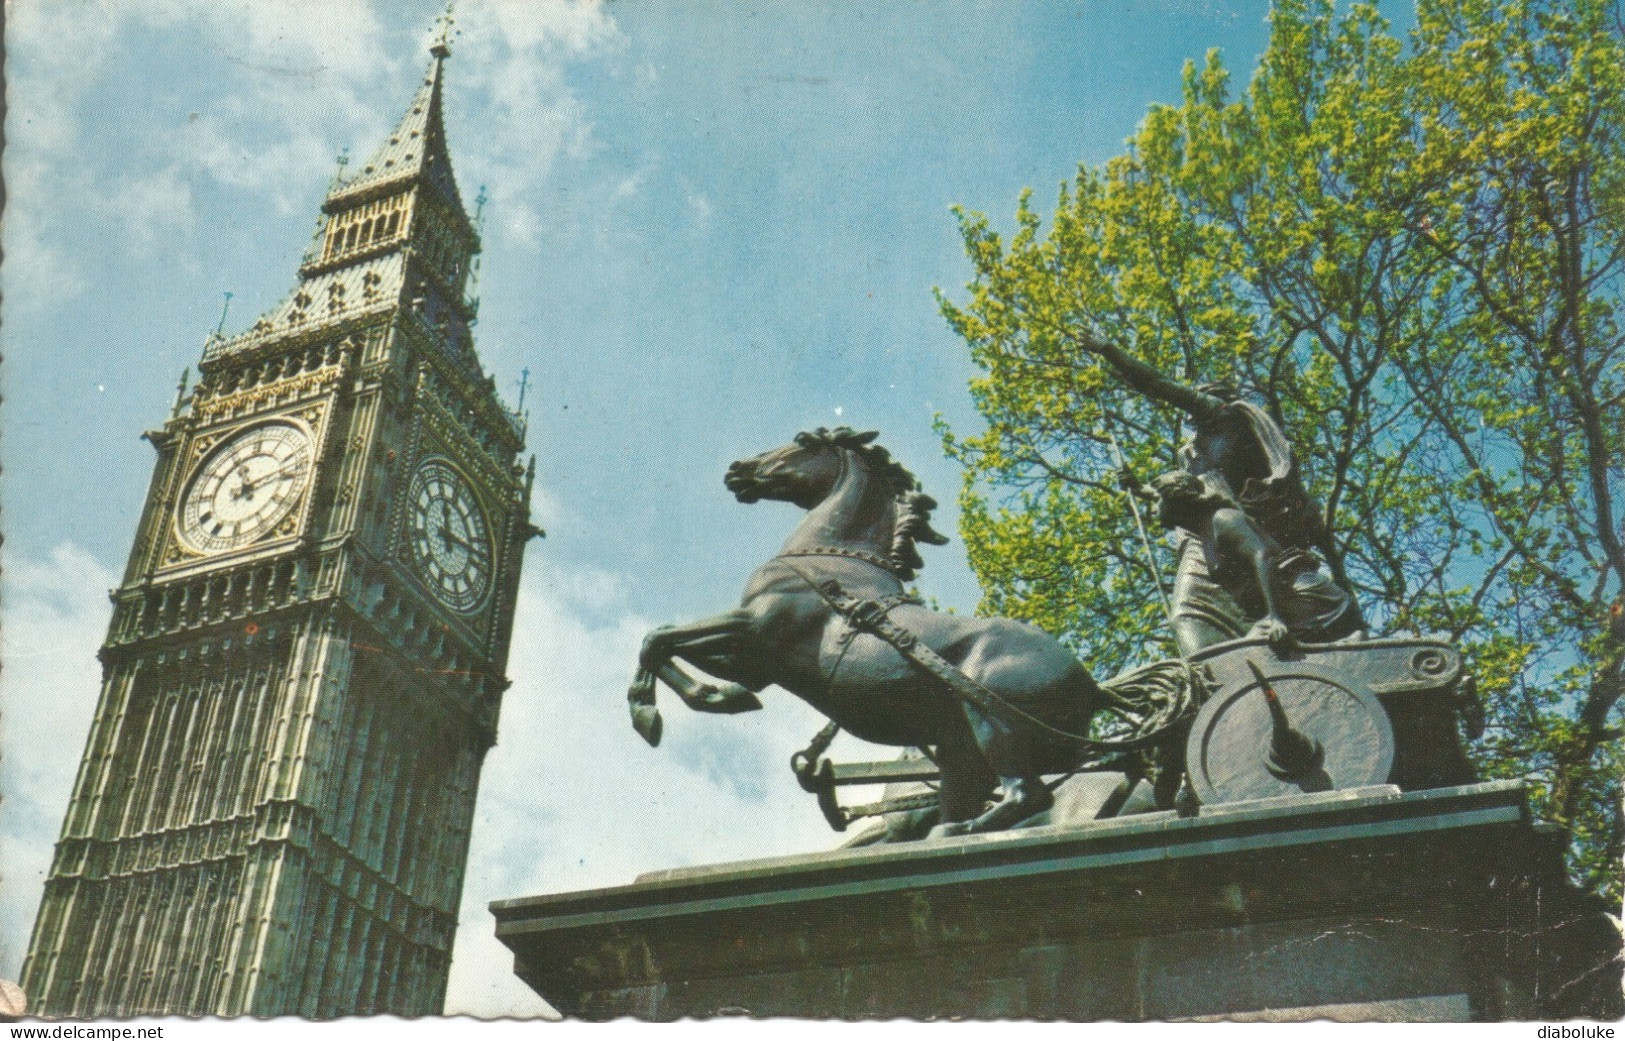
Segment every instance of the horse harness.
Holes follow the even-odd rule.
[[[1025,724],[1076,747],[1086,757],[1124,756],[1125,770],[1133,753],[1162,743],[1181,721],[1177,719],[1122,740],[1096,740],[1053,727],[976,682],[924,643],[917,634],[890,618],[890,611],[904,603],[921,604],[919,596],[903,591],[871,599],[850,594],[835,578],[818,581],[786,557],[832,556],[861,560],[903,580],[903,570],[898,562],[869,553],[834,547],[811,547],[778,555],[780,560],[814,590],[844,625],[837,638],[839,653],[826,678],[832,683],[856,634],[864,631],[886,642],[914,665],[934,677],[955,698],[1007,723]],[[896,796],[856,807],[841,807],[835,793],[835,767],[823,756],[841,729],[831,720],[813,739],[810,745],[791,757],[791,767],[802,788],[815,795],[827,822],[837,831],[844,831],[853,819],[928,808],[940,804],[938,791]],[[1085,766],[1081,763],[1068,776]]]
[[[918,596],[904,592],[877,598],[863,598],[847,592],[835,578],[818,581],[785,558],[807,556],[837,556],[861,560],[897,576],[896,565],[876,555],[833,547],[816,547],[779,555],[781,560],[802,578],[848,626],[840,638],[843,659],[852,636],[861,631],[885,641],[913,664],[940,681],[953,696],[988,715],[1009,723],[1034,727],[1059,740],[1093,747],[1106,744],[1050,725],[978,683],[919,639],[918,635],[890,618],[890,612],[902,603],[921,603]]]

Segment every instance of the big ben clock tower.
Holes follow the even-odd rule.
[[[103,650],[103,686],[22,974],[32,1013],[48,1016],[439,1014],[443,1001],[481,762],[494,740],[529,514],[535,460],[523,469],[524,423],[500,403],[473,350],[468,276],[480,240],[457,191],[442,123],[442,77],[449,51],[442,41],[406,114],[375,156],[332,186],[294,292],[240,336],[209,339],[194,387],[149,438],[158,457]]]

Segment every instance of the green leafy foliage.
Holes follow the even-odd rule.
[[[1173,574],[1172,552],[1148,516],[1142,534],[1112,471],[1125,463],[1145,478],[1176,466],[1181,416],[1126,389],[1097,348],[1111,343],[1186,384],[1228,379],[1268,410],[1291,436],[1330,533],[1321,548],[1335,577],[1356,591],[1378,633],[1444,633],[1465,647],[1490,724],[1472,751],[1485,776],[1527,778],[1545,816],[1573,830],[1577,878],[1619,897],[1621,696],[1625,693],[1625,507],[1625,238],[1625,34],[1618,0],[1421,0],[1410,40],[1399,39],[1370,5],[1276,0],[1269,47],[1248,89],[1237,97],[1217,53],[1185,70],[1182,103],[1152,108],[1122,154],[1065,185],[1047,226],[1024,194],[1008,239],[979,214],[958,215],[975,276],[962,302],[941,296],[942,309],[982,372],[969,389],[987,425],[981,433],[942,431],[948,452],[966,465],[962,533],[985,594],[981,610],[1024,619],[1068,639],[1099,675],[1172,652],[1156,584]]]

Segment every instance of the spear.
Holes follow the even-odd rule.
[[[1170,631],[1174,632],[1174,617],[1169,598],[1163,583],[1155,552],[1143,521],[1136,493],[1129,489],[1123,489],[1127,495],[1134,520],[1158,593]],[[1119,471],[1126,474],[1130,472],[1124,454],[1112,428],[1113,413],[1108,410],[1105,414],[1105,429],[1107,440],[1114,454]]]

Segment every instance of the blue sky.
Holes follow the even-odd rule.
[[[821,719],[781,692],[758,714],[728,718],[686,716],[669,705],[665,746],[648,750],[627,727],[623,697],[639,637],[649,627],[731,607],[748,572],[774,552],[798,516],[783,503],[741,507],[721,487],[726,462],[782,444],[800,428],[845,423],[874,429],[943,504],[940,529],[953,532],[957,469],[942,457],[932,416],[972,429],[967,353],[937,313],[932,287],[957,294],[970,273],[949,207],[985,211],[1004,229],[1024,186],[1046,203],[1077,166],[1115,155],[1152,102],[1177,100],[1181,62],[1219,46],[1242,83],[1265,41],[1264,3],[1179,0],[996,3],[892,1],[875,4],[635,0],[609,5],[464,1],[447,83],[447,130],[465,200],[487,187],[478,351],[511,400],[522,369],[530,370],[531,445],[540,458],[536,519],[550,534],[529,550],[499,744],[487,760],[449,1000],[454,1011],[533,1014],[542,1006],[512,978],[484,907],[490,899],[629,881],[640,870],[828,847],[836,841],[784,765]],[[163,422],[181,369],[194,364],[230,290],[226,332],[244,329],[288,292],[340,148],[367,155],[399,117],[419,78],[438,2],[36,1],[8,9],[7,211],[4,229],[4,565],[0,851],[0,976],[15,978],[97,690],[96,651],[151,471],[152,451],[137,435]],[[979,595],[957,541],[929,553],[920,586],[942,604],[971,611]]]

